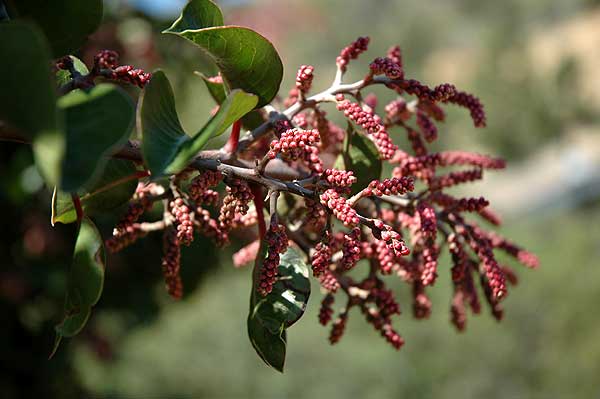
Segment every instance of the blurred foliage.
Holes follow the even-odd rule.
[[[237,241],[228,251],[216,250],[209,241],[198,241],[183,253],[182,271],[187,293],[182,303],[173,303],[164,291],[160,266],[161,235],[152,235],[119,255],[109,257],[104,293],[84,333],[64,345],[53,360],[47,361],[54,336],[53,326],[60,320],[68,270],[74,242],[74,225],[50,227],[50,195],[33,167],[30,149],[19,144],[0,144],[0,260],[0,397],[17,397],[322,397],[327,398],[399,396],[448,398],[563,397],[597,397],[600,353],[595,305],[600,302],[600,271],[596,264],[600,249],[600,208],[597,200],[576,211],[562,210],[560,214],[530,216],[527,220],[507,220],[506,233],[539,255],[543,266],[538,271],[520,270],[521,283],[506,300],[506,318],[500,325],[486,315],[469,319],[466,334],[455,333],[449,322],[449,277],[442,266],[441,276],[431,293],[434,306],[433,318],[424,324],[411,318],[407,292],[401,299],[404,309],[397,327],[408,343],[397,354],[355,313],[351,313],[348,333],[334,348],[327,343],[328,330],[317,325],[318,287],[314,286],[307,313],[289,338],[286,374],[278,375],[258,361],[246,337],[247,300],[251,282],[249,269],[234,270],[229,261],[231,253],[243,244]],[[379,55],[395,42],[403,47],[408,74],[435,85],[458,69],[458,85],[481,96],[489,115],[489,128],[475,131],[465,111],[450,111],[448,124],[440,129],[444,147],[478,149],[516,159],[524,158],[538,147],[565,133],[574,124],[598,124],[598,113],[578,96],[575,80],[579,73],[578,59],[563,59],[553,75],[542,75],[527,50],[529,37],[600,5],[597,0],[515,0],[497,1],[455,0],[424,2],[356,2],[300,0],[287,2],[226,2],[226,20],[251,25],[274,41],[287,67],[281,93],[284,97],[295,76],[295,66],[308,63],[315,65],[315,88],[327,86],[333,74],[335,54],[358,35],[372,36],[371,56]],[[88,63],[97,50],[109,47],[122,53],[124,61],[150,69],[160,66],[171,77],[184,129],[195,131],[207,121],[214,104],[201,79],[192,71],[211,68],[210,62],[194,47],[174,37],[157,33],[169,26],[171,20],[152,19],[139,10],[115,1],[106,7],[103,26],[77,55]],[[355,62],[349,76],[361,78],[370,60],[368,56]],[[99,219],[100,232],[106,237],[119,214]]]

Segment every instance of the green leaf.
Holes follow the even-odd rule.
[[[216,113],[207,123],[193,138],[182,143],[175,158],[170,164],[166,171],[169,173],[175,173],[184,169],[188,164],[206,144],[208,140],[223,133],[236,121],[240,119],[254,108],[258,100],[257,96],[246,93],[240,90],[233,90],[221,105]]]
[[[65,70],[59,69],[56,73],[56,80],[57,88],[67,83],[71,80],[71,76],[70,72]],[[79,74],[84,75],[88,75],[89,71],[86,65],[78,58],[73,56],[69,56],[73,62],[73,67]]]
[[[56,349],[61,337],[71,337],[79,333],[86,323],[90,315],[91,309],[98,301],[103,289],[106,259],[103,241],[96,227],[89,218],[84,217],[81,223],[75,246],[72,264],[69,275],[68,289],[65,301],[65,318],[55,328],[57,335]]]
[[[57,337],[72,337],[78,334],[83,328],[87,322],[91,313],[91,308],[86,307],[74,309],[72,314],[66,314],[63,320],[59,324],[55,326],[55,330],[57,334]]]
[[[261,358],[269,365],[283,372],[285,357],[286,329],[290,327],[301,318],[305,311],[310,294],[309,270],[304,258],[293,248],[289,248],[281,257],[278,272],[279,277],[273,288],[272,292],[265,297],[260,296],[253,287],[248,320],[248,330],[251,343]],[[266,255],[266,244],[263,242],[255,268],[255,274],[258,274]]]
[[[36,27],[17,22],[0,23],[0,88],[0,119],[26,138],[32,140],[36,165],[50,187],[58,183],[60,176],[60,168],[65,146],[65,138],[61,128],[61,119],[57,116],[55,86],[50,73],[50,53],[44,36]]]
[[[200,72],[197,71],[194,73],[202,78],[211,96],[217,104],[221,104],[225,99],[227,95],[227,91],[224,84],[215,82]],[[259,110],[254,110],[242,117],[242,124],[245,129],[249,130],[253,130],[266,121],[262,114]]]
[[[191,139],[186,134],[179,120],[175,105],[175,99],[171,85],[163,71],[155,70],[149,83],[145,86],[138,103],[137,118],[138,132],[142,134],[142,150],[145,161],[152,174],[156,176],[162,175],[170,163],[176,157],[179,146],[185,141]]]
[[[0,119],[10,124],[28,138],[32,138],[39,133],[53,131],[57,128],[56,99],[55,87],[51,79],[50,68],[50,55],[43,35],[34,27],[20,23],[11,22],[0,24],[0,76]]]
[[[255,107],[258,98],[254,95],[238,90],[232,91],[220,107],[218,111],[199,132],[191,136],[186,134],[178,118],[172,88],[165,74],[161,71],[156,71],[148,85],[144,89],[138,110],[138,128],[143,137],[142,150],[146,163],[154,176],[158,177],[166,173],[176,173],[185,168],[188,164],[206,144],[208,140],[223,133],[228,127]]]
[[[84,213],[89,216],[92,216],[111,211],[127,202],[133,195],[137,186],[138,177],[134,177],[137,170],[133,162],[124,160],[114,159],[110,159],[106,165],[102,175],[94,184],[88,185],[83,189],[78,191]],[[55,189],[52,200],[52,211],[51,222],[53,226],[56,222],[66,224],[75,222],[77,217],[73,202],[70,194]]]
[[[177,31],[190,30],[199,30],[207,27],[222,26],[224,23],[223,15],[219,7],[213,2],[209,0],[192,0],[187,3],[180,16],[168,30],[177,29]]]
[[[183,10],[180,18],[176,20],[172,26],[163,32],[177,35],[187,39],[201,48],[215,63],[219,69],[228,87],[232,89],[238,88],[250,93],[256,94],[259,98],[257,107],[261,107],[269,103],[277,94],[283,75],[283,67],[280,57],[271,43],[261,35],[251,29],[237,26],[222,26],[222,19],[219,19],[220,12],[214,3],[208,0],[191,0]],[[209,10],[207,14],[203,14],[203,10]]]
[[[76,90],[62,97],[59,101],[59,106],[65,113],[67,140],[67,146],[60,188],[65,191],[73,192],[79,189],[101,172],[107,161],[105,157],[113,149],[126,141],[133,127],[135,111],[133,103],[127,94],[119,87],[109,84],[101,84],[88,91]]]
[[[382,170],[382,163],[376,145],[365,135],[354,132],[350,124],[349,130],[344,143],[344,150],[337,159],[334,167],[338,169],[352,170],[357,178],[357,182],[352,185],[352,194],[355,194],[367,186],[372,180],[380,178]]]
[[[103,287],[106,258],[104,244],[100,234],[93,222],[85,216],[81,224],[75,247],[72,266],[70,271],[69,280],[68,296],[70,306],[77,307],[90,307],[96,304],[101,295]]]
[[[18,0],[13,2],[16,13],[16,17],[31,20],[38,24],[50,42],[55,58],[73,52],[83,45],[90,34],[94,32],[101,23],[103,12],[103,0],[56,0],[52,1],[42,0]]]
[[[249,316],[247,324],[249,337],[252,345],[257,353],[265,363],[280,372],[283,372],[284,368],[286,352],[286,345],[287,341],[286,336],[286,331],[282,329],[280,333],[273,333],[263,325],[260,319]]]
[[[211,96],[217,104],[221,104],[225,99],[227,95],[227,90],[224,83],[218,83],[209,77],[198,71],[193,72],[202,79],[208,90]]]

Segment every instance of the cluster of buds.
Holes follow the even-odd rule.
[[[271,291],[277,279],[280,255],[286,251],[288,246],[288,241],[284,226],[275,222],[272,222],[264,238],[267,248],[267,256],[263,262],[260,271],[258,288],[257,289],[262,296],[268,295]]]
[[[342,111],[347,118],[363,128],[366,131],[373,134],[379,132],[382,128],[382,126],[372,112],[364,109],[358,104],[344,98],[343,94],[338,94],[336,97],[337,102],[336,106],[338,110]]]
[[[99,77],[120,83],[136,86],[143,89],[150,80],[152,75],[139,68],[135,68],[130,65],[118,65],[119,56],[117,52],[110,50],[102,50],[94,56],[94,62],[93,66],[88,74],[82,75],[75,67],[73,60],[70,56],[65,56],[56,60],[55,65],[57,69],[68,71],[70,74],[71,80],[59,89],[64,93],[76,89],[82,89],[86,90],[92,88],[95,84],[95,79]]]
[[[395,177],[379,181],[374,179],[363,192],[365,196],[376,196],[380,197],[384,195],[403,195],[410,191],[414,191],[414,181],[411,177],[404,176],[400,177]]]
[[[189,246],[193,240],[194,229],[193,219],[194,215],[181,196],[170,201],[169,206],[171,214],[174,218],[174,222],[177,231],[176,236],[180,243],[184,245]]]
[[[109,252],[115,253],[136,242],[139,238],[143,237],[147,234],[137,222],[143,214],[151,209],[153,205],[152,197],[160,195],[163,191],[161,187],[153,183],[145,184],[139,183],[133,198],[129,204],[126,212],[121,218],[113,230],[112,236],[104,242]]]
[[[266,156],[273,160],[279,153],[287,160],[291,161],[304,160],[309,168],[320,174],[323,170],[322,161],[319,157],[319,149],[317,145],[320,140],[319,132],[315,129],[310,130],[306,130],[295,128],[284,130],[280,138],[271,142],[269,151]]]
[[[367,51],[370,40],[368,37],[360,37],[349,45],[342,49],[339,55],[336,59],[336,64],[342,71],[346,71],[348,63],[352,59],[356,59],[361,54],[366,51]]]
[[[165,231],[164,238],[164,254],[162,260],[162,268],[168,293],[175,299],[180,299],[183,294],[183,286],[180,274],[180,268],[181,254],[180,241],[177,237],[177,232],[171,228]]]
[[[297,73],[296,80],[296,89],[304,96],[310,89],[312,84],[314,67],[309,65],[302,65],[299,69]]]
[[[371,75],[382,75],[382,74],[391,79],[401,79],[405,76],[401,65],[397,64],[393,59],[386,57],[377,57],[370,65]]]
[[[201,173],[191,181],[188,191],[190,198],[200,205],[203,204],[216,204],[219,198],[218,194],[219,193],[209,188],[216,186],[222,179],[221,173],[217,171],[212,171],[208,170]]]
[[[334,169],[326,169],[322,176],[331,186],[342,189],[344,188],[348,188],[357,181],[353,171],[349,171]]]
[[[238,179],[232,179],[227,182],[227,194],[223,200],[223,204],[220,211],[219,222],[220,228],[225,231],[230,230],[236,219],[236,215],[245,215],[249,208],[249,203],[254,197],[250,188],[246,181]]]
[[[128,65],[118,66],[119,55],[115,51],[109,50],[101,50],[94,58],[94,66],[91,72],[92,75],[101,76],[108,79],[133,85],[143,88],[148,83],[151,78],[151,74],[145,72],[141,69]]]
[[[380,220],[376,220],[374,224],[377,230],[373,231],[375,238],[379,239],[385,242],[387,247],[393,252],[396,257],[400,257],[408,255],[410,253],[410,249],[406,245],[401,236],[398,232],[394,231],[391,226],[387,225]]]
[[[442,270],[442,250],[450,253],[453,292],[450,309],[452,323],[460,330],[465,329],[468,312],[480,313],[483,301],[487,302],[494,317],[503,317],[501,302],[507,295],[508,283],[517,281],[514,271],[496,260],[494,251],[502,251],[528,267],[537,267],[539,262],[535,256],[504,237],[480,227],[474,219],[479,218],[498,226],[500,220],[483,197],[457,198],[446,193],[446,189],[481,179],[485,170],[505,168],[505,161],[484,155],[458,151],[432,151],[428,144],[437,140],[439,123],[445,120],[445,104],[454,104],[468,109],[476,127],[485,126],[485,113],[480,100],[448,83],[432,86],[405,77],[401,49],[396,45],[370,64],[365,79],[353,84],[342,83],[349,62],[368,49],[369,38],[360,38],[341,51],[336,60],[338,68],[333,85],[323,93],[306,98],[313,81],[314,67],[303,64],[298,71],[294,87],[284,102],[289,108],[282,112],[271,111],[269,120],[248,135],[254,141],[242,151],[230,147],[229,158],[219,159],[210,168],[223,171],[203,170],[186,185],[181,184],[163,199],[172,218],[165,225],[165,254],[163,266],[169,292],[177,298],[182,292],[179,276],[180,247],[192,241],[194,230],[213,239],[219,245],[225,245],[239,227],[252,239],[233,256],[236,268],[252,262],[263,247],[266,257],[257,263],[255,289],[262,296],[273,295],[273,286],[277,282],[280,256],[292,244],[304,251],[325,295],[319,314],[319,323],[331,325],[330,342],[337,343],[344,333],[351,308],[358,307],[366,320],[394,348],[399,349],[405,342],[393,327],[393,318],[400,315],[400,307],[393,293],[384,283],[384,278],[398,278],[411,287],[413,316],[420,319],[428,318],[434,309],[428,294]],[[127,215],[117,227],[109,249],[117,250],[147,232],[137,220],[151,205],[141,192],[136,195]],[[346,134],[360,135],[374,142],[378,151],[370,162],[387,162],[389,166],[368,170],[345,170],[338,165],[352,165],[353,143]],[[362,92],[369,86],[381,83],[393,91],[394,99],[385,105],[383,114],[377,114],[378,96]],[[323,102],[335,102],[337,110],[356,129],[345,130],[331,121],[321,106]],[[96,59],[97,69],[117,72],[117,54],[104,51]],[[271,223],[265,227],[263,187],[268,189]],[[335,317],[333,307],[336,295],[345,295],[348,301]],[[400,149],[392,140],[398,132],[408,139],[408,149]],[[216,187],[224,179],[227,194],[220,200]],[[368,273],[349,272],[365,267]],[[256,202],[253,211],[249,212],[250,201]],[[366,179],[366,187],[355,187]],[[380,170],[393,172],[382,177]],[[367,276],[356,282],[355,275]],[[216,206],[212,213],[206,206]],[[218,221],[210,215],[219,213]]]
[[[312,256],[312,260],[311,262],[313,274],[315,277],[319,277],[326,271],[328,267],[331,263],[331,258],[333,253],[332,248],[330,244],[331,239],[329,231],[325,231],[325,236],[323,240],[316,244],[314,253]]]
[[[339,194],[339,192],[333,189],[327,189],[320,197],[321,204],[322,204],[330,210],[336,218],[340,220],[346,227],[355,227],[359,222],[359,218],[355,209],[350,205],[346,199]]]
[[[360,259],[361,252],[361,248],[360,239],[361,232],[359,228],[354,228],[349,234],[345,234],[343,243],[342,248],[342,254],[341,265],[344,270],[349,270],[353,268]]]

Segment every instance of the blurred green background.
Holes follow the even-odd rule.
[[[487,196],[506,217],[502,232],[541,256],[540,270],[518,270],[520,281],[505,301],[506,319],[499,324],[487,315],[469,318],[466,332],[459,335],[449,323],[450,289],[448,259],[441,261],[441,277],[431,291],[434,312],[428,321],[412,320],[406,285],[396,283],[404,313],[395,324],[407,343],[399,353],[390,348],[358,314],[351,313],[349,327],[340,345],[328,345],[328,331],[316,322],[320,292],[315,285],[307,314],[290,332],[285,375],[280,375],[260,362],[248,341],[245,327],[251,270],[233,268],[230,254],[244,244],[240,240],[223,252],[198,239],[184,254],[183,269],[187,295],[181,303],[173,303],[163,290],[160,269],[160,236],[151,236],[118,255],[110,257],[104,294],[83,334],[66,342],[52,361],[47,360],[54,339],[53,325],[59,321],[74,233],[73,226],[49,227],[50,196],[32,165],[30,149],[19,144],[0,144],[0,311],[0,397],[229,398],[246,397],[269,398],[429,397],[442,398],[600,398],[600,241],[600,4],[598,0],[517,0],[343,1],[339,0],[255,1],[221,1],[228,23],[250,26],[274,41],[287,67],[281,94],[285,95],[300,64],[315,65],[315,87],[325,87],[332,78],[338,50],[361,34],[371,36],[371,51],[350,67],[350,77],[361,78],[370,59],[380,55],[393,43],[402,46],[407,74],[433,85],[447,81],[480,96],[487,109],[489,125],[486,130],[474,130],[466,112],[452,108],[438,147],[497,154],[510,160],[508,170],[490,175],[487,182],[467,187],[470,194]],[[175,18],[183,2],[165,0],[107,1],[103,26],[78,55],[89,61],[97,49],[110,48],[120,51],[126,62],[149,69],[160,66],[171,76],[185,127],[201,127],[213,105],[200,80],[191,73],[204,62],[198,50],[178,39],[158,34]],[[107,235],[116,219],[100,220],[101,230]]]

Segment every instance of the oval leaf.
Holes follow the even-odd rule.
[[[248,328],[249,336],[253,346],[261,358],[269,365],[282,372],[285,358],[286,329],[290,327],[301,318],[305,311],[310,294],[309,270],[304,258],[295,248],[289,248],[281,257],[278,269],[278,279],[273,288],[272,292],[265,297],[259,296],[253,287],[248,320]],[[255,267],[255,275],[257,274],[266,256],[266,246],[263,242]]]
[[[259,98],[257,107],[261,107],[269,103],[277,94],[283,75],[283,67],[280,57],[271,43],[261,35],[248,28],[233,26],[216,26],[222,24],[222,20],[218,19],[214,3],[208,0],[191,0],[184,9],[179,19],[175,21],[173,25],[162,33],[175,34],[187,39],[201,48],[216,64],[229,88],[234,89],[238,88],[250,93],[256,94]],[[206,9],[211,10],[206,16],[201,11]]]
[[[251,314],[264,320],[274,321],[279,325],[271,331],[276,332],[283,328],[287,328],[293,325],[304,314],[311,291],[308,268],[303,257],[293,248],[289,248],[281,257],[278,269],[278,279],[273,288],[272,292],[265,297],[258,295],[255,296],[255,302]]]
[[[81,224],[74,251],[73,260],[69,276],[69,284],[67,296],[69,306],[73,308],[79,307],[80,308],[91,307],[96,304],[101,295],[103,287],[106,258],[104,244],[100,234],[93,222],[89,218],[84,217]]]
[[[142,135],[142,150],[145,161],[155,178],[166,173],[176,173],[185,168],[188,164],[206,144],[208,140],[223,133],[227,128],[254,108],[258,100],[257,96],[238,90],[233,90],[221,105],[216,113],[199,132],[190,137],[185,133],[177,115],[172,88],[166,75],[161,71],[156,71],[148,85],[144,89],[138,110],[138,129]]]
[[[89,35],[95,31],[101,22],[103,14],[103,0],[57,0],[53,1],[41,0],[19,0],[14,2],[15,17],[32,20],[39,25],[48,39],[52,48],[54,57],[58,57],[73,52],[83,45]]]
[[[61,164],[65,146],[65,139],[57,113],[55,87],[48,66],[50,62],[50,52],[44,37],[35,27],[16,22],[0,23],[0,59],[10,61],[0,63],[0,119],[26,138],[32,140],[36,165],[50,187],[56,185],[60,179]]]
[[[76,90],[62,97],[59,101],[59,107],[64,111],[67,137],[67,147],[66,154],[63,164],[63,172],[60,186],[63,191],[73,192],[84,186],[88,182],[97,174],[101,172],[107,161],[105,157],[112,149],[126,141],[133,127],[135,111],[134,105],[128,95],[119,87],[109,84],[101,84],[88,91]]]
[[[162,175],[170,163],[176,156],[179,146],[185,141],[189,139],[180,123],[175,106],[175,99],[171,85],[163,71],[157,70],[152,73],[152,78],[143,90],[138,104],[137,117],[138,132],[142,135],[142,151],[145,162],[153,175],[158,176]]]
[[[228,127],[252,110],[257,105],[258,97],[240,90],[233,90],[220,106],[217,112],[197,134],[193,138],[182,143],[179,148],[176,156],[167,169],[167,173],[176,173],[184,169],[188,164],[206,144],[208,140],[221,134],[226,131]]]
[[[334,167],[339,169],[352,170],[357,178],[357,182],[352,185],[352,194],[355,194],[367,186],[373,180],[380,179],[382,168],[382,162],[379,156],[379,152],[375,144],[365,135],[355,132],[350,124],[344,143],[344,149],[336,161]]]
[[[224,23],[223,15],[219,7],[213,2],[209,0],[192,0],[187,3],[179,17],[168,30],[174,30],[178,31],[189,30],[196,30],[216,26],[222,26]]]
[[[209,78],[200,72],[197,71],[194,73],[202,78],[211,96],[217,104],[221,104],[225,100],[227,93],[224,83],[215,82],[214,79]],[[245,129],[249,130],[253,130],[255,129],[266,121],[260,110],[253,110],[242,118],[242,124]]]
[[[84,217],[81,222],[73,256],[73,260],[69,274],[68,289],[65,300],[65,316],[62,322],[55,327],[57,337],[53,353],[55,352],[62,337],[71,337],[79,333],[85,325],[91,313],[91,309],[98,301],[103,290],[105,267],[105,251],[103,241],[96,227],[90,219]]]
[[[92,185],[87,186],[78,192],[85,215],[93,216],[105,212],[109,212],[115,209],[127,202],[133,195],[137,186],[138,179],[134,163],[130,161],[115,159],[110,159],[107,164],[101,177]],[[52,200],[52,211],[51,222],[53,226],[56,222],[66,224],[75,222],[77,217],[71,195],[63,192],[55,188]]]
[[[0,66],[0,119],[10,124],[28,138],[32,138],[39,132],[55,130],[57,126],[56,101],[55,88],[49,71],[50,55],[43,35],[34,27],[18,23],[11,22],[0,24],[0,59],[3,61]]]
[[[256,352],[266,364],[280,372],[283,372],[285,363],[286,349],[287,340],[286,339],[286,331],[282,329],[279,333],[273,333],[263,325],[259,319],[249,316],[247,324],[249,337],[252,345]]]

